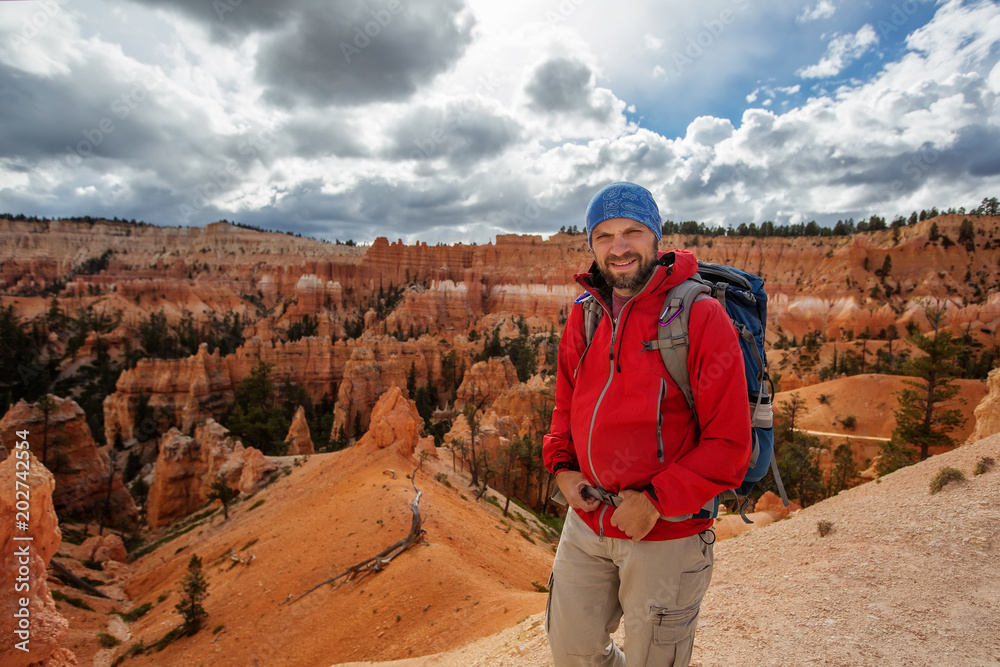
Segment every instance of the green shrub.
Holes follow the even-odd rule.
[[[977,462],[974,471],[974,475],[978,476],[987,472],[993,468],[995,464],[995,460],[991,457],[981,457]]]
[[[930,493],[935,494],[941,491],[948,483],[963,481],[966,479],[965,475],[958,469],[951,467],[946,467],[941,469],[931,482],[930,487]]]
[[[253,539],[247,542],[240,550],[241,551],[245,550],[250,547],[257,543],[259,540],[259,538],[253,538]]]
[[[92,560],[80,560],[81,564],[90,569],[98,571],[103,571],[103,566],[100,562]]]
[[[184,626],[180,626],[171,630],[160,639],[153,645],[157,652],[160,652],[176,639],[184,634]]]
[[[544,593],[548,593],[549,589],[545,586],[535,581],[530,582],[535,588],[538,592]]]
[[[117,646],[121,643],[119,639],[107,633],[103,632],[99,632],[97,636],[102,647],[109,648]]]
[[[259,499],[259,500],[249,507],[247,511],[251,511],[255,509],[264,503],[266,499]]]
[[[828,520],[821,520],[817,522],[817,531],[821,537],[825,537],[831,533],[833,529],[833,523]]]
[[[136,621],[148,612],[152,607],[152,603],[147,602],[124,613],[119,612],[118,615],[125,621],[130,623]]]
[[[435,479],[440,483],[444,485],[449,488],[453,487],[452,486],[448,478],[447,474],[443,472],[440,472],[435,475]]]
[[[93,608],[88,605],[83,599],[66,595],[58,590],[53,590],[51,593],[54,600],[65,602],[73,606],[86,610],[93,611]]]
[[[212,629],[212,633],[213,635],[217,634],[223,630],[225,625],[221,624]]]

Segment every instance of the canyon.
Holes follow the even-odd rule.
[[[124,536],[143,533],[147,548],[168,537],[172,544],[109,566],[107,580],[131,604],[152,603],[152,611],[119,634],[150,643],[169,628],[185,562],[195,551],[205,559],[216,602],[210,623],[224,626],[214,641],[205,634],[170,645],[163,656],[137,653],[128,662],[186,661],[191,654],[218,664],[324,664],[318,660],[390,660],[445,651],[497,632],[541,610],[555,534],[512,502],[510,516],[499,509],[507,499],[469,478],[476,446],[496,488],[505,474],[531,509],[549,509],[547,479],[531,466],[531,447],[547,430],[556,344],[579,287],[572,277],[590,267],[590,252],[584,235],[498,236],[492,244],[447,246],[376,239],[370,246],[338,245],[219,222],[200,228],[173,228],[106,220],[0,220],[0,306],[37,340],[35,361],[20,360],[0,387],[9,393],[41,376],[51,378],[50,389],[27,401],[10,401],[0,426],[0,459],[8,459],[18,431],[30,430],[34,457],[42,457],[43,433],[54,480],[50,501],[70,529],[90,536],[98,519]],[[689,248],[702,261],[732,264],[764,276],[768,293],[768,361],[776,383],[776,405],[805,401],[797,426],[820,439],[819,463],[829,470],[835,446],[847,441],[859,471],[870,467],[893,430],[902,377],[884,372],[893,360],[922,355],[907,331],[932,332],[928,311],[941,310],[940,329],[965,342],[971,365],[995,365],[1000,307],[1000,218],[954,214],[892,229],[835,237],[664,236],[660,249]],[[289,410],[280,435],[266,445],[242,440],[226,427],[241,387],[263,368]],[[415,484],[420,487],[426,539],[360,588],[319,589],[291,607],[288,599],[392,542],[408,530]],[[966,418],[952,437],[973,443],[1000,431],[1000,381],[995,370],[989,378],[958,379],[959,395],[950,404]],[[87,660],[106,650],[72,630],[56,641]],[[219,479],[236,493],[231,520],[223,519],[211,487]],[[96,621],[85,613],[59,605],[70,626],[93,627]],[[242,619],[251,590],[260,590],[259,617]],[[153,357],[142,345],[171,343],[174,358]],[[326,645],[308,639],[319,627],[341,629]],[[785,516],[773,508],[761,511],[760,528]],[[81,561],[79,548],[64,542],[60,554]],[[136,499],[128,492],[141,479],[149,494]],[[966,220],[972,220],[973,238],[958,242]],[[40,412],[37,397],[50,394],[53,407]],[[339,599],[337,611],[320,604],[324,596]],[[262,629],[282,627],[281,638]]]

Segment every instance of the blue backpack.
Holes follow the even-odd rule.
[[[713,518],[718,515],[720,501],[735,500],[741,516],[746,523],[753,523],[746,515],[750,494],[755,484],[763,478],[770,466],[783,503],[789,504],[775,460],[772,402],[773,384],[768,373],[764,344],[767,299],[763,278],[727,265],[699,262],[697,273],[671,289],[665,298],[657,329],[657,338],[643,343],[646,351],[658,350],[668,372],[682,391],[691,410],[696,413],[688,369],[688,331],[691,306],[696,299],[715,298],[724,307],[737,332],[743,357],[749,396],[753,444],[749,467],[741,485],[712,499],[696,514],[667,518],[676,521],[692,518]],[[584,306],[585,340],[589,346],[604,310],[588,293],[577,300]]]

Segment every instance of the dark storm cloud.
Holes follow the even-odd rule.
[[[167,103],[162,95],[170,85],[153,69],[133,81],[123,81],[111,61],[93,57],[79,61],[65,74],[39,76],[0,65],[0,110],[6,122],[0,124],[0,156],[9,170],[31,173],[40,172],[56,177],[58,186],[39,185],[50,192],[25,210],[48,214],[76,215],[82,212],[142,218],[155,209],[168,218],[161,223],[189,222],[175,219],[185,207],[196,212],[205,207],[211,198],[230,192],[248,179],[257,163],[267,164],[276,146],[275,134],[266,130],[252,130],[235,136],[213,133],[211,120],[200,110]],[[38,211],[41,202],[59,202],[60,211]],[[109,182],[121,180],[128,185],[109,186]],[[9,202],[13,193],[5,191],[2,198]]]
[[[304,7],[284,29],[265,39],[258,54],[256,76],[267,88],[266,97],[271,103],[291,108],[301,103],[316,105],[359,105],[377,101],[407,100],[419,87],[454,64],[471,41],[472,17],[466,13],[460,0],[391,0],[383,2],[377,0],[368,5],[353,2],[317,3]]]
[[[92,61],[85,61],[68,75],[42,76],[21,71],[0,63],[0,115],[4,119],[0,126],[0,156],[35,160],[80,153],[108,158],[120,158],[141,153],[158,138],[155,128],[135,122],[141,108],[146,113],[153,104],[150,99],[161,81],[153,77],[129,83],[114,81],[104,67]]]
[[[520,139],[521,129],[515,120],[497,113],[485,107],[476,100],[469,98],[449,104],[445,109],[419,108],[406,115],[391,133],[393,143],[388,152],[388,158],[425,160],[445,157],[452,166],[464,166],[499,155],[508,147]]]
[[[506,179],[494,174],[470,175],[460,181],[408,183],[375,178],[359,182],[345,191],[334,193],[324,192],[323,183],[318,180],[296,184],[272,205],[238,216],[239,221],[273,229],[277,219],[281,226],[309,236],[336,239],[372,240],[379,235],[391,239],[406,238],[432,242],[481,241],[498,233],[553,233],[561,225],[572,224],[563,220],[562,201],[554,203],[533,198],[527,185],[515,177]],[[576,207],[574,222],[582,215],[582,207]]]
[[[271,0],[144,0],[136,3],[145,6],[155,6],[175,10],[203,24],[211,33],[214,39],[221,42],[229,42],[241,39],[252,32],[273,30],[279,28],[294,17],[306,3],[301,0],[285,0],[278,2]]]
[[[461,0],[291,0],[283,3],[264,0],[154,0],[158,4],[200,22],[218,42],[232,43],[256,32],[264,37],[256,61],[256,78],[267,87],[265,97],[270,103],[290,108],[303,103],[315,105],[359,105],[371,102],[403,100],[454,64],[471,42],[474,21]]]
[[[294,116],[277,134],[276,150],[284,154],[305,158],[340,157],[369,157],[371,152],[359,139],[356,121],[348,117],[334,116],[327,114],[302,112]]]
[[[593,98],[594,88],[594,77],[590,68],[579,60],[562,57],[547,60],[533,72],[531,79],[524,88],[532,108],[544,112],[566,113],[578,115],[600,121],[606,121],[615,109],[605,101],[596,103]]]

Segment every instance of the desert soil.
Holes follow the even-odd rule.
[[[1000,434],[946,452],[800,511],[789,518],[717,544],[713,582],[703,604],[692,664],[700,667],[741,665],[756,666],[820,665],[880,666],[895,665],[1000,666],[1000,576],[996,573],[1000,551]],[[517,625],[452,651],[420,658],[380,663],[343,663],[339,667],[396,667],[551,666],[541,614],[535,614]],[[930,482],[944,466],[958,468],[968,479],[947,485],[940,493],[930,494]],[[999,462],[988,473],[973,475],[976,463],[985,456]],[[817,524],[824,521],[833,525],[828,535],[820,536]],[[620,631],[614,636],[619,643],[627,640]]]

